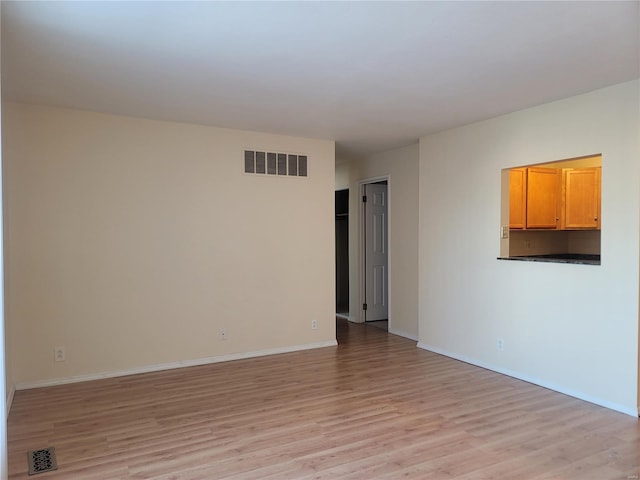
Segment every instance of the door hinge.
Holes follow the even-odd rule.
[[[366,203],[367,201],[367,197],[365,194],[362,198],[363,203]]]
[[[365,310],[366,312],[367,308],[367,303],[364,303],[363,306],[363,310]]]

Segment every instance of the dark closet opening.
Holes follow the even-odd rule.
[[[348,253],[349,239],[349,217],[348,213],[349,195],[349,190],[335,191],[335,235],[336,269],[336,313],[341,314],[348,315],[349,311],[349,257]]]

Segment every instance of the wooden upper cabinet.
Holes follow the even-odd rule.
[[[563,169],[562,174],[563,217],[562,226],[563,229],[600,229],[600,208],[601,186],[601,167],[592,167],[594,168]]]
[[[526,178],[527,168],[517,168],[509,170],[509,228],[514,229],[524,229],[526,226],[526,190],[527,192]]]
[[[531,167],[527,169],[527,201],[526,224],[526,229],[556,229],[560,227],[559,221],[561,170],[554,168]]]
[[[562,230],[589,230],[600,229],[601,221],[601,166],[591,167],[569,168],[530,167],[513,168],[509,170],[509,228],[526,230],[531,229]]]

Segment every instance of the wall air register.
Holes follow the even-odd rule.
[[[244,172],[248,174],[253,174],[269,176],[308,177],[308,159],[307,155],[303,155],[287,153],[271,152],[252,150],[244,150]]]

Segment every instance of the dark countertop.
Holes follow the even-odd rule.
[[[574,264],[601,265],[600,255],[570,254],[549,254],[547,255],[517,256],[505,257],[498,257],[499,260],[531,261],[536,262],[570,263]]]

